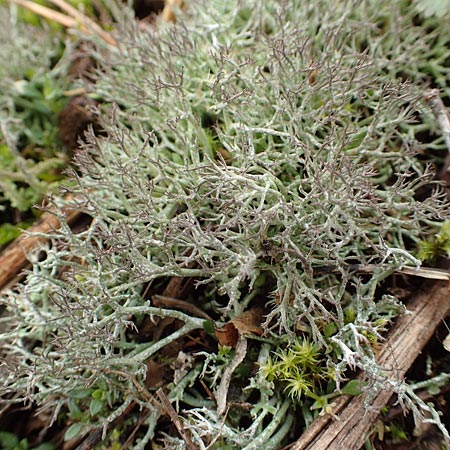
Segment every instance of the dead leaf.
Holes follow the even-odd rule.
[[[244,312],[242,315],[235,318],[231,321],[234,325],[238,331],[240,336],[248,335],[249,334],[262,335],[263,331],[261,327],[263,316],[264,310],[260,307],[254,307]]]
[[[150,359],[146,361],[147,371],[145,380],[145,384],[148,390],[149,389],[162,386],[164,382],[164,377],[166,373],[164,366]]]
[[[176,9],[183,9],[184,5],[184,1],[182,0],[167,0],[164,8],[162,12],[162,20],[167,23],[176,23],[176,15],[175,13]]]
[[[218,340],[220,345],[225,346],[235,347],[237,343],[239,337],[239,333],[235,325],[234,325],[232,321],[224,325],[223,327],[215,329],[215,334]]]
[[[238,340],[241,337],[247,336],[252,334],[260,336],[263,332],[261,326],[264,310],[260,307],[253,307],[227,323],[222,328],[215,328],[215,334],[221,345],[235,348]]]

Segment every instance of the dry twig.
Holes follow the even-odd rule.
[[[0,290],[6,287],[28,264],[27,258],[30,252],[47,240],[37,235],[31,235],[30,233],[46,234],[60,228],[61,224],[59,219],[56,215],[49,213],[44,213],[40,221],[36,224],[32,226],[24,233],[7,247],[0,255]],[[65,220],[70,225],[74,224],[77,219],[81,216],[81,212],[74,210],[69,210],[65,209]]]
[[[156,306],[173,309],[178,309],[182,311],[186,312],[196,317],[203,318],[207,320],[213,320],[207,313],[195,305],[186,301],[171,297],[157,294],[152,296],[152,305]]]
[[[167,414],[168,414],[183,440],[185,441],[187,450],[196,450],[196,448],[186,430],[185,430],[180,418],[162,389],[160,388],[156,393],[156,394],[165,410]]]
[[[96,34],[107,43],[110,45],[117,46],[117,42],[115,40],[109,33],[105,31],[93,21],[62,0],[50,0],[56,5],[67,12],[69,15],[64,14],[29,0],[10,0],[13,2],[35,13],[42,17],[49,19],[62,25],[68,28],[77,28],[87,34]]]

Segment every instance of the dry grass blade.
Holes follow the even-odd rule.
[[[448,150],[450,153],[450,122],[447,111],[444,104],[442,100],[438,89],[430,89],[425,95],[425,100],[429,105],[433,112],[438,122],[442,132],[444,136],[445,142]]]
[[[235,350],[235,354],[230,364],[226,367],[222,378],[219,386],[215,394],[217,402],[217,412],[219,416],[221,416],[226,413],[227,401],[227,397],[231,381],[232,376],[234,372],[242,362],[247,354],[248,342],[246,338],[241,337],[238,341]]]
[[[75,8],[63,0],[48,0],[52,3],[84,25],[88,28],[92,30],[106,42],[111,45],[116,46],[117,44],[115,40],[96,23],[91,19],[83,14]]]
[[[10,0],[13,2],[31,11],[40,16],[56,22],[68,28],[77,28],[88,34],[96,34],[107,43],[110,45],[117,46],[115,39],[90,19],[62,0],[50,0],[55,4],[73,16],[68,15],[55,11],[52,9],[28,0]]]
[[[40,16],[54,21],[66,27],[76,27],[77,23],[74,19],[64,14],[55,11],[49,8],[31,1],[27,0],[10,0],[19,5]]]

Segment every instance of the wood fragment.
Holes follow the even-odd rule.
[[[386,368],[386,374],[397,380],[402,380],[408,370],[443,319],[450,313],[450,293],[446,282],[431,282],[424,285],[422,289],[412,297],[408,305],[409,313],[398,318],[387,337],[385,344],[377,359],[378,364]],[[291,446],[291,450],[358,450],[363,446],[369,430],[378,417],[381,409],[389,400],[393,393],[393,388],[387,385],[385,390],[378,392],[374,398],[369,400],[369,393],[348,399],[348,397],[339,399],[333,413],[339,420],[335,420],[330,414],[319,417],[299,439]]]
[[[60,228],[61,225],[58,216],[48,212],[43,214],[40,221],[36,224],[32,226],[24,233],[7,247],[3,251],[0,255],[0,290],[4,289],[9,284],[10,280],[15,279],[24,268],[29,264],[27,258],[31,251],[35,249],[47,240],[43,237],[30,234],[31,233],[47,234]],[[66,221],[69,225],[73,225],[77,219],[81,216],[81,211],[65,209],[64,212]]]

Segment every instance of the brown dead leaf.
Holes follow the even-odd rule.
[[[316,81],[317,76],[319,72],[319,70],[317,67],[310,72],[308,76],[308,80],[310,85],[314,85]]]
[[[239,333],[239,335],[244,336],[249,334],[262,335],[263,331],[261,327],[261,324],[263,320],[263,316],[264,310],[260,307],[254,307],[244,312],[242,315],[237,317],[231,321],[235,326]]]
[[[225,346],[235,347],[237,343],[239,337],[239,333],[235,325],[234,325],[232,321],[224,325],[223,327],[215,329],[215,334],[218,340],[220,345]]]
[[[262,323],[264,310],[260,307],[253,307],[224,325],[223,327],[215,329],[215,334],[221,345],[226,346],[235,347],[239,338],[245,336],[253,334],[258,336],[262,335],[263,331],[260,324]]]
[[[167,23],[171,22],[172,23],[176,23],[176,15],[175,13],[176,9],[183,9],[184,7],[184,1],[182,0],[167,0],[164,8],[162,12],[162,20]]]
[[[146,361],[147,368],[147,372],[145,380],[145,384],[148,390],[149,389],[162,386],[164,382],[164,377],[166,374],[166,370],[164,366],[150,359]]]
[[[84,140],[84,134],[89,128],[91,126],[98,131],[97,118],[92,109],[98,104],[95,101],[85,95],[79,95],[72,98],[66,106],[61,111],[59,115],[59,134],[61,141],[72,155],[79,146],[79,139]]]

